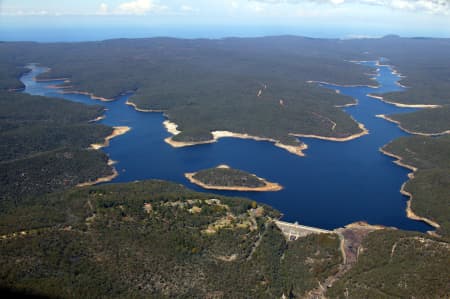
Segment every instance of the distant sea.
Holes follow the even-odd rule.
[[[24,41],[47,42],[69,42],[96,41],[119,38],[138,38],[161,37],[190,38],[207,38],[212,39],[230,37],[256,37],[280,35],[294,35],[311,37],[316,38],[340,38],[344,39],[357,38],[374,38],[394,33],[403,36],[433,36],[432,32],[423,32],[416,34],[405,32],[393,32],[388,29],[365,29],[362,34],[358,28],[350,27],[338,27],[334,28],[327,26],[312,26],[308,25],[296,26],[216,26],[194,26],[192,25],[183,27],[177,26],[153,26],[133,27],[113,26],[91,27],[84,24],[77,27],[71,27],[67,26],[61,27],[55,26],[51,27],[45,26],[18,25],[2,24],[0,23],[0,41]]]

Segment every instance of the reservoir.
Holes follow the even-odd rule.
[[[184,177],[184,173],[191,172],[224,164],[253,173],[270,181],[280,183],[285,188],[277,192],[247,192],[213,191],[222,195],[246,197],[272,206],[283,213],[283,220],[326,229],[333,229],[357,221],[366,221],[371,224],[379,224],[408,230],[425,231],[433,228],[424,223],[406,218],[405,208],[408,198],[400,194],[400,187],[408,179],[407,174],[411,171],[393,163],[393,159],[382,154],[379,149],[392,140],[408,134],[399,129],[397,125],[376,117],[376,115],[410,112],[411,108],[400,108],[369,97],[367,93],[380,93],[403,90],[397,83],[399,79],[389,66],[376,66],[374,61],[364,63],[377,69],[376,79],[380,85],[377,89],[363,86],[345,87],[321,84],[325,88],[335,89],[358,100],[358,105],[344,108],[354,119],[363,124],[369,130],[369,134],[347,142],[337,142],[306,138],[300,139],[310,147],[305,151],[306,157],[296,156],[267,142],[229,138],[223,138],[214,143],[175,149],[163,141],[170,135],[163,126],[164,117],[162,113],[150,113],[140,112],[125,104],[129,95],[123,95],[111,102],[100,102],[82,94],[64,94],[50,87],[62,81],[36,82],[33,78],[46,71],[45,67],[31,65],[31,71],[20,78],[26,87],[24,92],[34,95],[44,95],[92,105],[101,105],[107,108],[102,124],[113,126],[128,126],[133,129],[126,134],[113,139],[108,147],[101,149],[115,161],[119,176],[112,182],[126,182],[149,179],[160,179],[178,182],[196,191],[206,191],[192,184]]]

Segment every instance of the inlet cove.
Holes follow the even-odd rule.
[[[66,93],[58,85],[63,83],[65,79],[40,81],[34,78],[48,71],[47,67],[36,64],[29,65],[31,71],[21,77],[25,93],[59,98],[89,105],[101,105],[106,108],[104,116],[95,121],[121,129],[124,134],[111,139],[101,148],[115,164],[117,175],[111,177],[111,182],[127,182],[149,179],[161,179],[177,182],[197,191],[207,191],[187,180],[185,174],[226,164],[235,169],[240,169],[281,185],[282,189],[276,192],[213,191],[222,195],[245,197],[270,205],[283,213],[282,220],[325,229],[334,229],[357,221],[424,232],[433,228],[429,224],[408,218],[406,212],[408,197],[399,193],[411,170],[392,163],[397,159],[381,153],[380,149],[396,138],[409,135],[394,123],[376,116],[412,112],[418,108],[398,107],[368,95],[400,91],[404,89],[398,82],[400,77],[390,66],[371,61],[358,63],[373,68],[373,86],[342,86],[329,83],[309,82],[355,99],[355,104],[342,107],[363,129],[361,134],[345,141],[324,140],[315,136],[298,137],[303,144],[302,152],[303,157],[292,153],[289,148],[277,147],[273,141],[236,138],[226,134],[212,142],[186,147],[174,147],[165,141],[173,136],[173,129],[168,131],[163,124],[166,119],[162,112],[141,111],[127,101],[132,93],[123,94],[111,101],[102,101],[94,95],[79,93]]]

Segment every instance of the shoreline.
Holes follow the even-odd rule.
[[[354,98],[351,98],[355,101],[354,102],[346,104],[338,105],[334,105],[334,107],[339,108],[344,108],[353,106],[357,106],[359,103],[358,99]],[[335,89],[335,93],[339,95],[341,94],[341,91],[339,89]]]
[[[409,198],[407,202],[406,209],[405,208],[407,218],[418,221],[421,221],[427,224],[436,229],[440,229],[440,225],[436,222],[430,219],[423,217],[419,216],[413,211],[411,206],[413,198],[413,195],[409,192],[405,190],[406,182],[404,182],[400,189],[400,193],[405,196]],[[402,161],[402,157],[394,154],[387,151],[380,147],[380,152],[390,157],[398,159],[392,162],[407,169],[412,170],[408,175],[409,180],[414,179],[414,173],[419,169],[403,162]],[[436,231],[427,231],[428,234],[434,234]]]
[[[72,82],[70,78],[58,78],[38,79],[37,77],[33,77],[33,80],[37,82],[46,82],[59,81],[63,81],[63,83],[60,83],[47,86],[48,88],[60,90],[59,93],[64,94],[77,94],[89,96],[92,100],[98,100],[104,102],[109,102],[114,101],[116,100],[118,96],[132,92],[133,91],[126,91],[120,94],[113,98],[108,98],[97,96],[94,93],[85,91],[69,90],[63,90],[66,89],[70,89],[75,87],[71,85],[63,85],[68,83]],[[46,70],[42,73],[46,73],[52,70],[51,69],[51,68],[46,68]],[[31,70],[34,68],[28,68]],[[129,104],[127,99],[127,104]],[[139,111],[137,107],[135,108]]]
[[[405,78],[407,77],[403,75],[392,65],[386,64],[381,64],[379,59],[378,61],[377,59],[376,66],[380,66],[389,67],[391,71],[391,75],[392,74],[398,77],[400,80],[395,82],[395,84],[402,88],[406,89],[409,88],[409,87],[402,84],[399,82],[403,79],[400,78]]]
[[[304,151],[308,149],[308,145],[302,142],[298,145],[292,145],[284,144],[280,141],[272,138],[261,137],[247,134],[248,133],[238,133],[227,131],[212,131],[213,138],[209,140],[197,141],[179,141],[173,140],[173,137],[181,133],[182,132],[177,129],[178,125],[167,118],[163,123],[164,126],[169,133],[173,135],[163,139],[166,143],[175,148],[215,143],[221,138],[230,138],[249,139],[257,141],[265,141],[273,143],[275,146],[285,150],[292,154],[302,157],[306,156],[305,155]],[[357,122],[358,126],[361,130],[361,132],[345,137],[340,138],[338,137],[328,137],[311,134],[303,134],[287,133],[290,135],[296,137],[313,138],[330,141],[344,142],[352,140],[363,136],[369,134],[369,132],[362,123]],[[152,113],[152,112],[165,113],[165,110],[145,109],[139,108],[136,104],[127,100],[126,104],[133,107],[136,111]],[[341,108],[355,106],[359,104],[358,100],[354,99],[355,102],[341,105],[337,105],[334,107]],[[323,81],[306,81],[309,83],[321,83],[332,84]],[[365,85],[335,85],[338,86],[344,86],[355,87],[359,86],[368,87]],[[369,86],[371,88],[378,88],[378,86]],[[339,94],[340,90],[334,90]]]
[[[402,84],[398,81],[396,82],[394,83],[396,84],[400,87],[405,89],[410,88]]]
[[[257,141],[265,141],[274,143],[275,146],[283,149],[293,154],[304,157],[306,155],[302,152],[308,148],[307,144],[303,143],[300,145],[290,145],[284,144],[277,140],[271,138],[267,138],[250,135],[248,134],[236,133],[228,131],[212,131],[213,139],[203,141],[193,142],[184,142],[174,141],[172,136],[165,139],[165,142],[176,148],[188,146],[192,146],[196,145],[213,143],[217,142],[221,138],[232,138],[249,139]],[[349,141],[356,139],[365,135],[369,134],[369,132],[362,123],[358,123],[358,127],[363,131],[346,137],[327,137],[318,135],[310,134],[305,134],[289,133],[289,135],[299,138],[312,138],[324,140],[328,141],[343,142]],[[165,124],[167,131],[175,136],[174,132],[181,133],[176,128],[176,124],[169,121],[164,121],[170,123],[171,128],[169,129]]]
[[[93,181],[89,181],[82,183],[77,184],[76,187],[83,187],[95,185],[100,183],[104,183],[109,182],[119,176],[119,174],[115,167],[113,166],[116,162],[108,158],[107,166],[111,166],[112,174],[102,177],[98,178]],[[113,131],[110,135],[106,136],[103,143],[95,144],[91,144],[90,147],[93,150],[100,150],[101,148],[109,146],[110,140],[116,137],[127,133],[132,128],[124,126],[117,126],[113,127]],[[91,93],[83,92],[72,91],[68,92],[64,91],[61,91],[62,94],[82,94],[90,96],[91,99],[96,100],[107,101],[111,101],[115,99],[107,99],[100,97],[95,96]],[[37,82],[41,82],[64,81],[65,84],[70,82],[70,78],[60,78],[42,79],[38,79],[35,77],[32,79]],[[106,118],[106,116],[103,112],[103,114],[99,116],[94,119],[89,121],[88,123],[97,122]],[[50,85],[49,88],[56,89],[62,89],[69,88],[69,86],[59,85]],[[49,72],[51,68],[47,68],[45,72]]]
[[[362,132],[351,135],[347,137],[326,137],[318,135],[290,133],[289,134],[289,135],[301,138],[312,138],[324,140],[328,141],[343,142],[350,141],[352,140],[363,136],[369,134],[369,132],[362,123],[358,123],[358,127],[362,130]]]
[[[409,219],[412,219],[418,221],[422,221],[435,228],[435,229],[439,229],[440,225],[436,222],[427,218],[419,216],[413,212],[413,211],[411,207],[413,197],[411,193],[405,190],[404,187],[406,185],[406,181],[402,186],[400,192],[404,195],[409,197],[410,198],[407,202],[406,212]]]
[[[179,126],[175,123],[168,120],[166,120],[163,122],[163,126],[166,128],[167,132],[173,135],[177,135],[181,133],[182,132],[177,129],[178,127]]]
[[[69,89],[74,87],[71,85],[64,85],[64,83],[60,83],[62,84],[57,84],[47,85],[48,88],[55,89]]]
[[[92,186],[101,183],[106,183],[111,181],[120,175],[114,166],[113,166],[116,162],[110,159],[109,158],[107,163],[112,169],[112,173],[113,174],[98,178],[95,180],[77,184],[76,187],[81,187]],[[126,134],[132,128],[124,126],[119,126],[117,127],[113,127],[113,132],[107,136],[102,144],[91,144],[90,148],[93,150],[100,150],[101,148],[109,146],[109,141],[114,138],[121,135]],[[97,118],[103,118],[106,116],[101,116]]]
[[[178,148],[182,147],[199,145],[204,144],[208,144],[217,142],[221,138],[230,138],[249,139],[257,141],[265,141],[273,143],[277,147],[281,148],[291,153],[302,157],[306,155],[302,152],[308,148],[307,144],[302,143],[299,145],[290,145],[284,144],[277,140],[270,138],[260,137],[247,134],[230,132],[231,131],[212,131],[213,138],[209,140],[201,141],[184,142],[178,141],[173,140],[173,137],[181,133],[178,129],[178,125],[170,120],[165,120],[163,124],[167,131],[174,136],[167,137],[164,141],[173,147]]]
[[[184,174],[187,179],[192,183],[197,185],[205,189],[213,190],[217,190],[240,191],[263,192],[270,192],[279,191],[283,189],[283,187],[277,183],[275,183],[269,182],[262,178],[257,177],[262,180],[265,184],[265,186],[259,187],[253,187],[231,186],[223,186],[209,185],[202,182],[192,177],[197,173],[195,172],[192,173],[186,173]],[[222,165],[223,168],[226,165]]]
[[[388,104],[394,105],[394,106],[402,108],[439,108],[443,107],[441,105],[431,104],[405,104],[394,102],[387,100],[382,96],[372,94],[368,94],[365,96],[379,100]]]
[[[60,89],[60,90],[73,88],[73,86],[68,86],[60,84],[61,85],[51,85],[47,86],[48,88],[55,89]]]
[[[78,184],[76,187],[80,187],[92,186],[100,183],[104,183],[112,181],[114,179],[119,176],[119,174],[115,167],[113,166],[115,163],[116,162],[110,159],[108,161],[108,165],[112,167],[112,172],[114,172],[110,175],[98,178],[94,181],[90,181]]]
[[[127,99],[127,102],[126,100],[125,104],[133,107],[136,111],[148,113],[152,112],[156,112],[163,113],[164,111],[165,110],[161,110],[145,109],[139,108],[135,103],[131,102]]]
[[[104,115],[99,116],[96,118],[89,121],[89,123],[97,122],[102,120],[105,119],[106,119],[106,115],[102,114]]]
[[[174,136],[172,136],[164,139],[165,142],[175,148],[178,148],[192,146],[200,145],[204,144],[208,144],[217,142],[217,140],[211,139],[212,140],[201,141],[183,142],[175,141],[171,138]]]
[[[113,132],[105,138],[104,142],[103,143],[91,144],[90,147],[91,148],[95,150],[98,150],[104,147],[110,146],[109,145],[109,141],[114,138],[118,136],[123,135],[130,131],[131,129],[130,127],[124,126],[115,126],[117,127],[113,127]]]
[[[104,102],[108,102],[115,101],[115,99],[113,97],[112,99],[96,96],[92,93],[87,92],[83,91],[61,91],[62,94],[77,94],[89,96],[90,98],[94,100],[98,100]]]
[[[103,102],[110,102],[115,100],[114,98],[112,99],[96,96],[92,93],[91,93],[84,91],[66,90],[64,89],[69,89],[74,87],[72,86],[68,86],[61,84],[57,84],[48,86],[50,88],[59,90],[59,93],[64,94],[77,94],[89,96],[92,100],[99,100]],[[68,79],[58,79],[49,81],[60,81],[64,80],[65,81],[62,83],[67,83],[72,82]]]
[[[16,88],[10,88],[6,90],[9,92],[21,92],[25,90],[25,87],[18,87]]]
[[[383,225],[373,224],[369,224],[368,222],[364,221],[356,221],[338,228],[333,231],[335,231],[341,229],[367,229],[374,230],[391,229],[396,229],[398,228],[392,227],[388,227]]]
[[[45,82],[60,81],[64,81],[64,83],[68,83],[65,81],[71,81],[69,80],[71,79],[62,77],[60,78],[53,78],[43,79],[39,79],[35,77],[32,79],[36,82]],[[50,69],[49,69],[42,73],[45,73],[50,71]]]
[[[412,174],[418,170],[419,169],[415,167],[410,165],[403,162],[402,163],[403,158],[402,157],[389,152],[382,148],[380,148],[379,151],[385,155],[390,157],[393,158],[397,159],[398,160],[394,160],[393,163],[405,168],[406,168],[412,171],[412,172],[408,174],[408,176],[410,179],[414,177],[414,174]]]
[[[47,87],[54,89],[59,89],[61,94],[79,94],[88,96],[92,99],[95,100],[99,100],[103,102],[108,102],[116,100],[114,98],[112,99],[96,96],[92,93],[91,93],[84,91],[66,91],[63,89],[71,88],[74,86],[69,86],[61,84],[54,84]],[[54,78],[38,79],[36,76],[32,79],[37,82],[46,82],[59,81],[63,81],[63,83],[69,83],[71,82],[70,78],[60,77],[62,78]],[[51,68],[46,68],[46,70],[42,73],[46,73],[52,70],[51,69]]]
[[[333,86],[346,87],[366,87],[376,89],[380,87],[381,86],[369,85],[360,84],[348,85],[342,85],[334,83],[326,82],[327,81],[322,81],[308,80],[310,81],[306,81],[306,83],[313,84],[324,84]]]
[[[341,105],[336,105],[333,107],[340,108],[346,108],[348,107],[357,106],[359,103],[358,99],[354,99],[356,100],[352,103],[345,104]]]
[[[377,118],[380,118],[393,123],[397,124],[400,129],[410,134],[424,136],[432,137],[435,136],[439,136],[443,135],[450,134],[450,130],[445,131],[437,133],[425,133],[413,131],[406,129],[401,125],[401,122],[395,120],[383,114],[376,115]]]

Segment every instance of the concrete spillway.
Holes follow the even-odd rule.
[[[324,234],[333,233],[335,232],[331,231],[318,228],[300,225],[296,223],[292,223],[281,221],[276,220],[275,223],[279,229],[280,229],[287,239],[288,240],[292,241],[297,239],[301,237],[304,237],[310,234],[319,234],[326,233]]]

